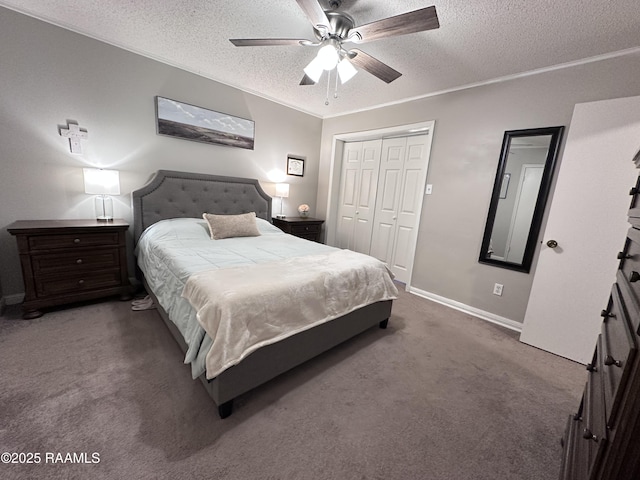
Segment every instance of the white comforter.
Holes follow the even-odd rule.
[[[255,350],[344,315],[364,306],[380,301],[395,299],[398,292],[385,265],[373,257],[346,250],[339,250],[332,253],[291,258],[275,262],[207,271],[194,274],[187,281],[183,294],[197,311],[197,319],[213,340],[213,345],[206,357],[207,377],[212,378],[240,361]]]
[[[232,238],[220,240],[210,240],[205,220],[192,218],[163,220],[148,228],[140,238],[136,250],[137,262],[149,286],[156,296],[160,304],[180,331],[188,347],[184,362],[191,365],[192,375],[195,379],[208,369],[207,358],[214,342],[220,339],[216,333],[207,335],[196,317],[196,311],[187,300],[181,296],[189,278],[195,274],[215,270],[232,270],[237,267],[274,263],[305,256],[329,255],[341,250],[288,235],[264,220],[257,219],[258,228],[261,233],[259,237]],[[273,270],[267,275],[269,284],[282,278],[282,272]],[[207,371],[207,377],[212,378],[216,373]],[[244,292],[250,287],[243,287]]]

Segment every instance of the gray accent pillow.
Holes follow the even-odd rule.
[[[261,235],[256,224],[256,212],[248,212],[250,213],[235,215],[220,215],[204,213],[203,218],[207,221],[212,239],[216,240],[221,239],[235,237],[240,237],[257,236]]]

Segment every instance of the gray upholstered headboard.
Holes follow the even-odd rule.
[[[163,170],[159,170],[148,184],[141,188],[132,192],[132,201],[134,213],[134,242],[137,242],[144,229],[161,220],[172,218],[201,218],[203,213],[226,214],[239,214],[254,211],[258,217],[271,221],[271,197],[266,194],[256,179],[252,179]]]

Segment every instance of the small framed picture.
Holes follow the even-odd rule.
[[[287,161],[287,174],[297,176],[304,176],[304,159],[298,157],[288,156]]]

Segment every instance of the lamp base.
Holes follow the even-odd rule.
[[[110,196],[104,195],[99,195],[95,197],[95,212],[97,221],[106,222],[113,221],[114,218],[113,213],[113,202]]]

